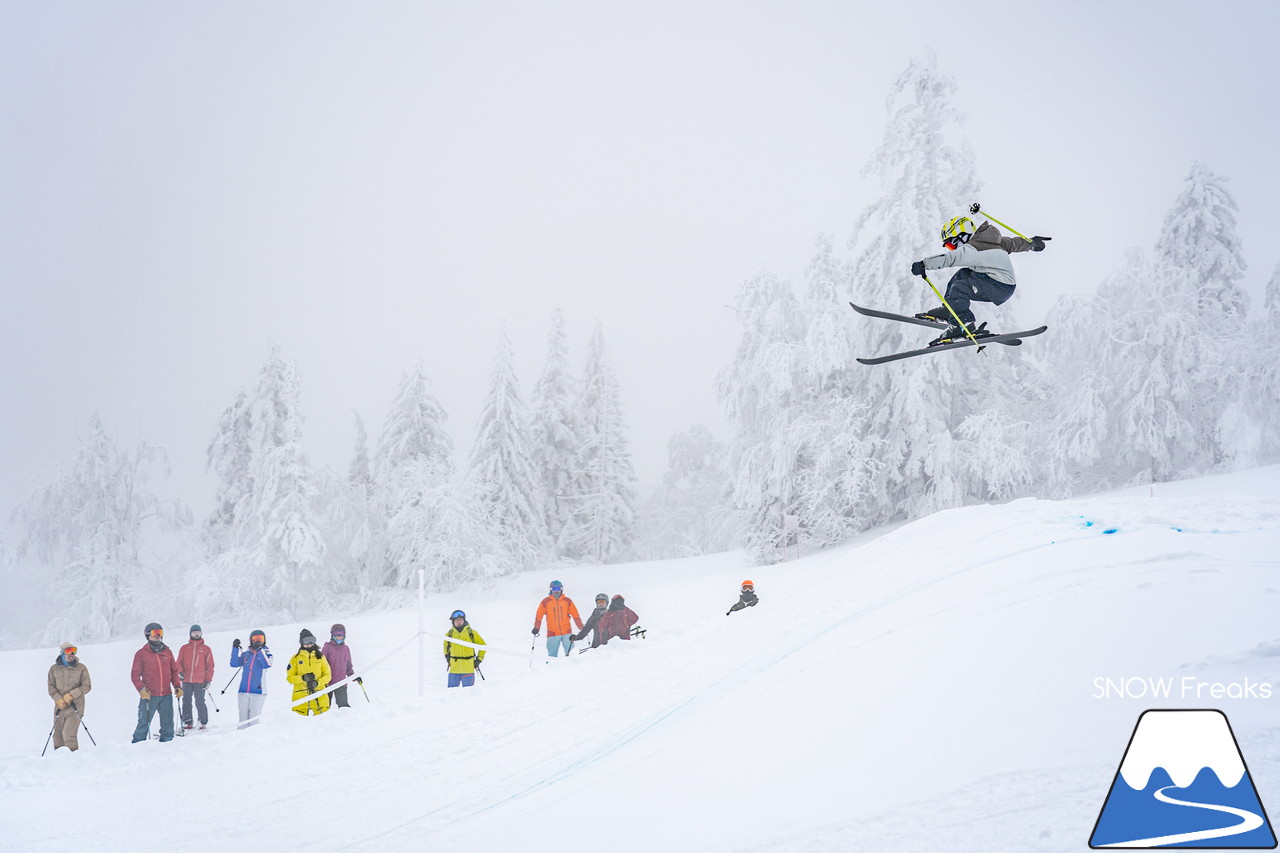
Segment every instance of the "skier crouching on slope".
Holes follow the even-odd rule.
[[[482,646],[486,645],[484,640],[468,623],[465,612],[461,610],[455,610],[451,615],[451,627],[447,633],[444,645],[444,655],[449,668],[448,687],[474,686],[477,667],[483,660],[485,652],[468,646],[454,645],[449,639],[459,639]]]
[[[753,581],[746,580],[742,582],[740,600],[736,603],[726,612],[726,616],[750,606],[755,606],[758,602],[758,597],[755,595]]]
[[[315,636],[308,629],[303,629],[299,635],[300,649],[287,663],[286,674],[287,680],[294,685],[292,699],[295,703],[308,695],[324,690],[329,684],[332,678],[331,667],[321,651],[317,648]],[[330,702],[329,694],[324,694],[304,704],[294,705],[292,709],[300,715],[319,714],[328,710]]]
[[[589,633],[593,634],[591,648],[595,648],[602,644],[603,632],[600,627],[600,623],[609,606],[609,596],[604,593],[599,593],[595,600],[596,607],[583,626],[580,632],[571,637],[572,642],[581,642]]]
[[[625,605],[625,600],[621,594],[614,595],[606,612],[602,616],[597,630],[602,644],[616,637],[629,641],[631,628],[638,620],[638,616],[635,612]]]
[[[964,325],[960,326],[945,305],[913,315],[918,319],[949,323],[949,327],[930,346],[965,338],[970,332],[976,337],[988,337],[995,334],[975,325],[975,317],[969,306],[972,301],[985,302],[1001,305],[1011,298],[1016,288],[1016,279],[1009,253],[1029,251],[1043,251],[1047,238],[1037,236],[1029,240],[1018,237],[1003,237],[998,229],[987,221],[976,229],[970,217],[952,217],[941,230],[942,242],[949,252],[925,258],[912,264],[912,275],[926,276],[926,271],[952,267],[960,267],[948,283],[944,298]]]

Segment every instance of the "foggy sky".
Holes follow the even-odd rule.
[[[1060,292],[1092,292],[1130,246],[1151,247],[1194,159],[1231,178],[1254,298],[1280,260],[1274,237],[1280,181],[1274,155],[1280,64],[1264,41],[1280,31],[1280,3],[915,3],[682,3],[0,3],[0,191],[0,254],[4,299],[0,371],[0,508],[4,511],[72,458],[95,410],[126,446],[141,436],[168,449],[175,476],[156,490],[182,496],[202,518],[216,487],[203,458],[219,414],[239,388],[251,389],[272,340],[300,364],[305,443],[312,462],[346,470],[354,439],[351,410],[359,410],[375,443],[402,372],[422,361],[449,416],[461,463],[470,447],[503,320],[508,324],[526,394],[543,365],[551,311],[563,307],[577,369],[598,319],[620,378],[638,472],[645,483],[661,478],[669,435],[701,422],[724,435],[712,381],[732,355],[739,331],[727,306],[742,280],[764,269],[800,283],[817,234],[831,233],[842,250],[858,212],[881,192],[860,173],[884,132],[887,87],[912,59],[935,50],[941,71],[956,77],[987,210],[1024,232],[1053,235],[1052,249],[1019,267],[1018,318],[1040,322]]]

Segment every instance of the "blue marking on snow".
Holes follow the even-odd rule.
[[[1113,534],[1118,532],[1118,528],[1111,528],[1102,531],[1103,535]]]

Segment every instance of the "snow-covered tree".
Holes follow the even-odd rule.
[[[602,326],[597,324],[589,344],[581,394],[577,407],[583,416],[584,440],[575,459],[568,499],[571,503],[572,515],[561,536],[561,551],[576,559],[613,563],[627,558],[632,549],[636,515],[637,485],[631,458],[618,382],[608,359]]]
[[[1261,316],[1251,320],[1241,335],[1234,337],[1225,344],[1223,353],[1227,374],[1224,405],[1217,432],[1223,467],[1233,471],[1280,461],[1280,362],[1274,355],[1273,333],[1280,323],[1280,265],[1277,265],[1265,289]]]
[[[190,514],[178,501],[160,498],[146,488],[149,473],[156,469],[168,476],[168,460],[163,450],[141,441],[133,448],[121,451],[96,413],[72,465],[35,491],[14,510],[13,518],[23,529],[18,555],[32,553],[50,573],[51,618],[47,630],[35,641],[45,643],[72,636],[90,640],[104,640],[123,632],[139,629],[142,605],[155,603],[162,581],[157,566],[143,558],[143,527],[153,521],[166,531],[190,524]]]
[[[572,514],[572,502],[566,499],[572,488],[572,478],[576,457],[584,442],[584,428],[580,412],[575,408],[581,393],[569,367],[567,338],[561,311],[557,308],[553,314],[544,369],[537,381],[532,396],[531,435],[531,457],[534,468],[540,475],[546,529],[552,542],[559,543]]]
[[[1191,288],[1189,293],[1164,291],[1174,300],[1190,299],[1191,304],[1182,304],[1184,310],[1194,310],[1198,321],[1215,334],[1241,327],[1248,311],[1248,294],[1239,286],[1247,267],[1241,251],[1241,241],[1236,229],[1238,205],[1226,185],[1227,179],[1214,173],[1203,163],[1198,161],[1193,164],[1182,192],[1166,215],[1156,249],[1164,262],[1190,275],[1183,281]]]
[[[909,315],[938,302],[924,281],[908,274],[912,261],[943,251],[938,236],[943,223],[967,210],[979,190],[972,155],[961,139],[956,82],[938,70],[934,58],[913,61],[892,84],[887,104],[889,118],[884,137],[863,172],[879,182],[883,194],[863,211],[856,223],[850,245],[855,252],[850,279],[852,300]],[[854,373],[845,394],[867,406],[866,436],[875,440],[874,463],[863,470],[878,509],[872,523],[958,505],[969,491],[970,478],[965,474],[956,442],[964,418],[993,406],[992,386],[1009,387],[1011,379],[991,376],[991,371],[1007,369],[966,353],[956,358],[931,358]],[[868,352],[889,352],[920,344],[918,331],[904,324],[858,320],[858,348]],[[939,291],[946,289],[940,275],[929,276]],[[1002,307],[1002,320],[1013,316]]]
[[[480,487],[481,498],[489,505],[489,514],[507,548],[521,563],[528,564],[547,552],[549,545],[542,495],[542,478],[532,463],[532,443],[525,408],[514,368],[514,358],[509,337],[503,330],[491,374],[489,391],[484,402],[469,462],[469,479]]]
[[[252,470],[255,441],[251,403],[242,389],[221,415],[216,431],[207,449],[206,471],[214,471],[219,481],[213,511],[205,521],[203,530],[207,551],[212,556],[238,544],[234,539],[245,521],[243,516],[254,491]]]
[[[734,305],[743,332],[733,360],[717,377],[717,391],[734,436],[729,448],[729,469],[732,473],[730,504],[737,516],[741,540],[758,562],[774,562],[782,558],[781,547],[786,540],[784,517],[796,513],[794,474],[797,454],[790,425],[794,405],[795,379],[804,357],[802,344],[804,328],[799,306],[790,285],[769,273],[762,273],[743,283]]]
[[[660,486],[644,503],[639,524],[640,555],[645,559],[661,559],[706,554],[732,547],[734,531],[729,528],[725,504],[728,486],[728,475],[725,469],[725,450],[705,426],[698,424],[686,432],[674,434],[668,442],[669,467]]]
[[[408,589],[417,585],[417,570],[424,569],[427,588],[439,591],[452,591],[469,582],[485,582],[511,570],[511,560],[494,519],[487,514],[491,504],[485,500],[481,485],[449,474],[442,462],[423,459],[398,467],[393,485],[398,498],[387,521],[387,559],[390,586]]]
[[[267,598],[295,616],[312,606],[302,591],[317,581],[316,572],[323,563],[326,547],[312,501],[317,495],[313,474],[301,444],[302,418],[299,408],[301,388],[296,364],[283,358],[274,345],[260,374],[256,404],[259,412],[256,422],[262,436],[253,471],[256,525],[262,533],[256,561],[265,573],[264,584]]]
[[[424,462],[430,463],[448,475],[453,473],[452,440],[444,429],[447,413],[430,392],[430,380],[420,363],[414,369],[402,377],[399,389],[385,423],[373,462],[374,482],[381,484],[393,477],[399,468]]]

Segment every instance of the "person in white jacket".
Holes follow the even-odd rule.
[[[969,303],[976,301],[1001,305],[1013,296],[1017,283],[1009,253],[1044,250],[1047,238],[1037,236],[1029,240],[1018,237],[1005,237],[989,221],[976,228],[971,218],[962,216],[953,218],[941,229],[942,242],[949,251],[914,262],[910,270],[915,275],[924,276],[927,271],[951,267],[961,267],[949,281],[944,297],[955,313],[955,318],[945,305],[914,315],[916,318],[948,323],[949,327],[931,345],[965,337],[971,332],[976,338],[995,334],[977,325]],[[956,325],[957,316],[965,326]]]

